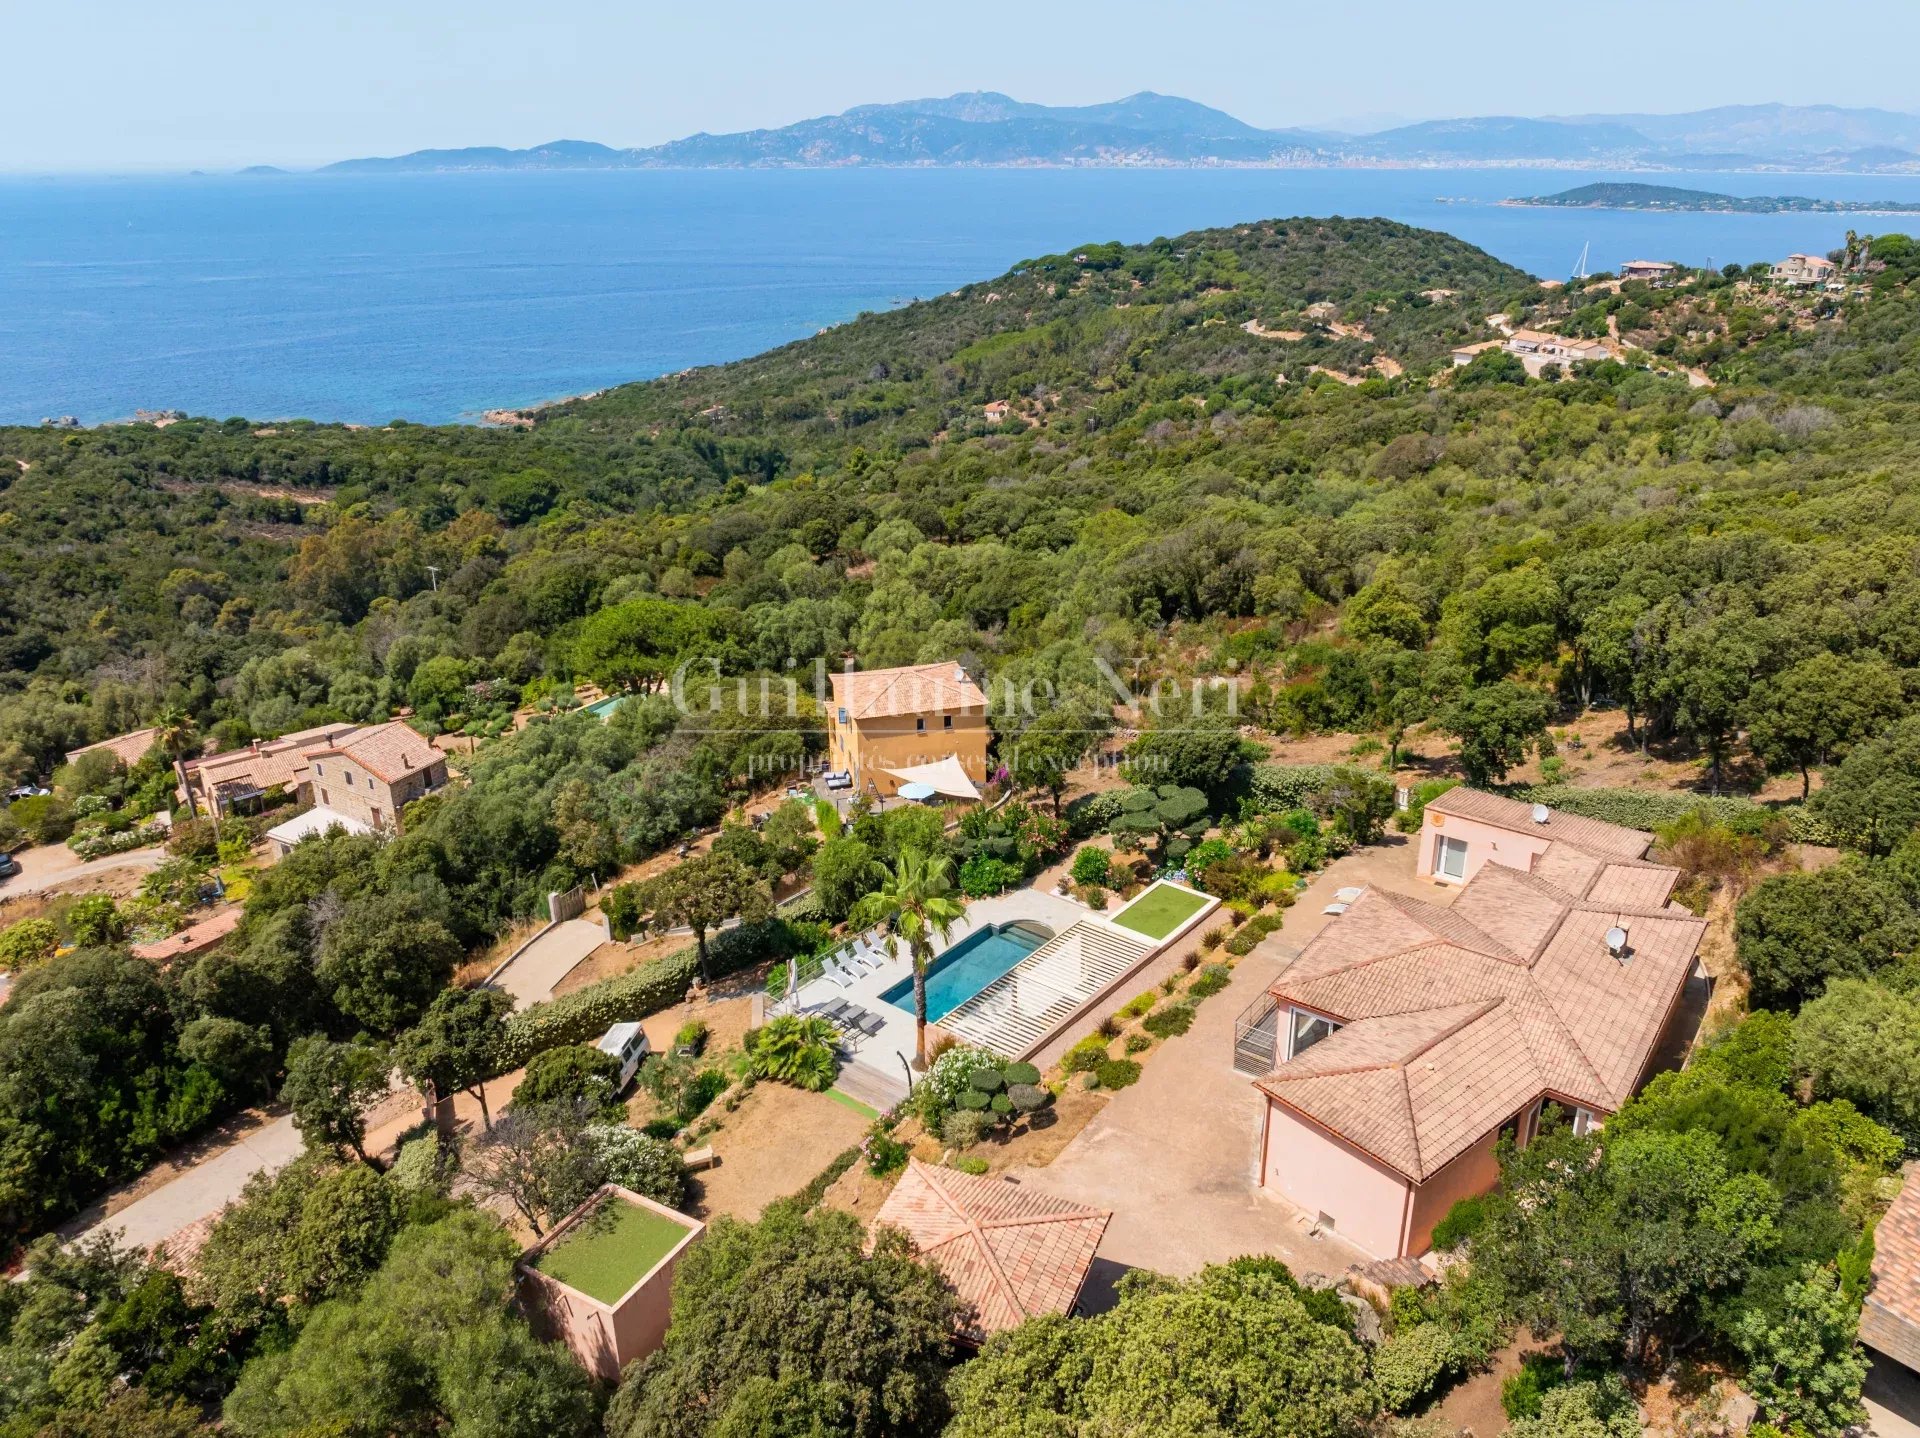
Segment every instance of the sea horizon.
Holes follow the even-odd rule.
[[[863,167],[714,170],[454,171],[382,175],[0,176],[0,347],[0,424],[72,415],[84,425],[125,421],[141,410],[329,423],[460,422],[763,352],[856,317],[997,276],[1025,258],[1107,239],[1131,241],[1274,218],[1380,216],[1453,234],[1543,279],[1567,275],[1585,246],[1595,271],[1644,257],[1721,265],[1833,248],[1871,215],[1683,213],[1509,206],[1500,201],[1613,177],[1740,194],[1775,194],[1786,178],[1817,199],[1920,201],[1920,176],[1610,170],[1570,167]]]

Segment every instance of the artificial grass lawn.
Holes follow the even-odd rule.
[[[829,1099],[869,1120],[879,1119],[879,1112],[870,1106],[837,1089],[830,1089],[825,1092]]]
[[[604,1303],[613,1304],[685,1237],[689,1229],[615,1196],[563,1236],[557,1244],[540,1255],[535,1265],[541,1272]]]
[[[1113,917],[1112,922],[1140,933],[1152,939],[1163,939],[1207,904],[1207,897],[1164,885],[1136,900]]]

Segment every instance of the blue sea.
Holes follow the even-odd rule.
[[[1566,276],[1586,244],[1594,271],[1642,256],[1721,264],[1834,248],[1848,229],[1912,229],[1920,217],[1667,215],[1502,208],[1494,201],[1609,178],[1640,179],[1734,193],[1789,193],[1852,199],[1920,200],[1920,178],[1689,174],[1624,176],[1544,170],[799,170],[0,180],[0,423],[71,414],[90,424],[128,417],[137,409],[354,422],[475,420],[484,409],[524,405],[757,352],[856,316],[998,274],[1023,258],[1104,239],[1143,240],[1201,227],[1286,215],[1383,216],[1451,232],[1543,277]]]

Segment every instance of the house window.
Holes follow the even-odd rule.
[[[1287,1058],[1292,1059],[1338,1030],[1340,1025],[1329,1019],[1302,1009],[1291,1009],[1291,1017]]]
[[[323,787],[320,791],[320,804],[324,807],[330,806],[330,796]]]
[[[1597,1115],[1586,1109],[1577,1107],[1574,1111],[1572,1123],[1572,1132],[1575,1137],[1583,1137],[1598,1126]]]
[[[316,762],[314,769],[315,776],[324,776],[324,768]]]
[[[926,727],[926,721],[924,717],[916,718],[916,732],[924,732]]]
[[[843,725],[849,723],[848,711],[844,706],[837,709],[837,721]]]
[[[1433,873],[1437,876],[1457,880],[1465,879],[1468,846],[1465,840],[1441,835],[1436,841]]]
[[[950,730],[953,726],[953,716],[947,715],[943,717],[943,727]]]

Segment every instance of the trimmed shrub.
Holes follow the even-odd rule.
[[[1007,1080],[999,1069],[991,1067],[981,1067],[973,1070],[968,1077],[969,1088],[991,1095],[1006,1087]]]
[[[950,1164],[955,1170],[975,1176],[983,1176],[989,1172],[989,1165],[986,1160],[977,1157],[961,1155],[955,1157]]]
[[[1072,1046],[1063,1058],[1063,1067],[1067,1073],[1083,1073],[1090,1072],[1108,1057],[1108,1040],[1098,1035],[1091,1035]]]
[[[978,1090],[969,1089],[960,1093],[956,1100],[956,1108],[965,1111],[984,1112],[990,1105],[990,1096]]]
[[[1149,1015],[1143,1022],[1143,1027],[1149,1032],[1162,1039],[1184,1034],[1191,1028],[1196,1012],[1190,1003],[1180,1002],[1167,1005]]]
[[[992,1128],[992,1122],[984,1111],[961,1109],[947,1115],[940,1129],[940,1135],[944,1144],[956,1149],[966,1149],[981,1141]]]
[[[1047,1106],[1053,1097],[1046,1089],[1034,1084],[1013,1084],[1008,1087],[1006,1095],[1014,1112],[1020,1114],[1032,1113]]]
[[[995,1093],[990,1100],[990,1108],[991,1112],[1003,1118],[1013,1114],[1013,1109],[1011,1101],[1005,1093]]]
[[[1099,1064],[1094,1071],[1101,1088],[1115,1090],[1128,1087],[1138,1080],[1141,1072],[1141,1065],[1133,1059],[1107,1059]]]
[[[1001,1071],[1009,1088],[1021,1085],[1038,1085],[1041,1078],[1040,1069],[1029,1063],[1018,1062],[1005,1065]]]
[[[1124,1051],[1130,1055],[1142,1052],[1151,1047],[1153,1041],[1149,1035],[1136,1031],[1128,1035],[1124,1044]]]

